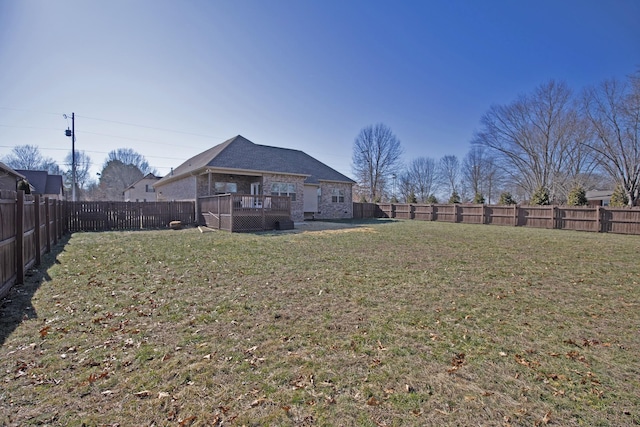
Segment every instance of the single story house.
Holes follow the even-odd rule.
[[[158,201],[173,201],[196,200],[200,197],[231,193],[255,195],[289,196],[291,200],[291,220],[300,222],[306,218],[325,219],[353,218],[352,189],[354,181],[305,153],[298,150],[261,145],[256,144],[243,137],[238,135],[189,159],[154,184]]]
[[[153,186],[160,178],[151,173],[149,173],[141,179],[128,186],[124,191],[124,202],[153,202],[157,201],[155,189]]]
[[[0,190],[4,190],[17,191],[17,182],[26,179],[26,177],[0,161]]]
[[[25,176],[27,180],[33,189],[31,194],[38,194],[51,199],[64,200],[64,188],[62,175],[52,175],[45,171],[23,170],[16,170],[20,173]]]

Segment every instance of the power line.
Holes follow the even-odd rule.
[[[214,139],[227,139],[222,137],[201,134],[190,132],[171,129],[166,128],[162,128],[144,125],[135,124],[126,122],[104,119],[82,116],[78,115],[77,117],[81,117],[81,118],[99,121],[124,125],[154,130],[164,131],[169,132],[190,135]]]

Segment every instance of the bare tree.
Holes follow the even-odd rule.
[[[143,174],[134,164],[125,164],[118,160],[112,160],[107,162],[101,173],[99,183],[90,198],[97,200],[120,201],[124,200],[124,190],[130,185],[143,178]]]
[[[425,157],[420,157],[413,160],[410,164],[405,174],[407,182],[410,183],[411,189],[419,201],[423,203],[427,200],[428,197],[436,191],[437,187],[438,170],[437,167],[436,162],[433,158]]]
[[[440,159],[438,169],[439,178],[443,185],[447,187],[448,195],[459,193],[460,167],[460,163],[458,159],[455,155],[446,155]]]
[[[562,189],[567,187],[564,181],[571,180],[578,172],[568,167],[582,147],[579,140],[579,115],[573,99],[571,90],[564,84],[552,80],[536,88],[531,95],[522,96],[507,106],[493,105],[481,120],[482,129],[474,136],[473,142],[492,149],[514,183],[530,196],[537,188],[547,188],[553,198],[562,193]]]
[[[586,90],[583,99],[584,112],[592,126],[595,133],[595,139],[585,144],[597,153],[597,160],[604,170],[621,185],[626,195],[630,206],[637,205],[640,195],[640,69],[625,82],[621,82],[614,79],[603,82],[599,86]]]
[[[125,165],[133,165],[139,169],[143,176],[150,173],[157,174],[156,170],[151,167],[143,156],[130,148],[120,148],[109,153],[105,162],[104,167],[106,167],[109,162],[116,160],[121,162]]]
[[[354,141],[352,160],[352,170],[360,182],[361,186],[368,188],[370,201],[381,198],[384,193],[385,185],[393,174],[397,174],[401,164],[402,149],[400,141],[386,125],[380,123],[368,126],[362,129]]]
[[[75,153],[76,171],[76,181],[77,189],[86,189],[90,182],[91,181],[90,170],[92,163],[90,157],[83,151],[76,151]],[[69,166],[69,168],[65,174],[65,178],[68,188],[71,188],[72,174],[72,154],[70,151],[65,158],[65,164]]]
[[[4,157],[3,162],[13,169],[30,170],[38,171],[39,170],[45,170],[53,174],[58,174],[60,168],[53,159],[43,157],[39,150],[38,146],[26,144],[14,147],[9,155]]]
[[[474,196],[481,195],[485,197],[486,201],[490,204],[493,196],[497,195],[502,181],[502,172],[495,158],[485,147],[478,145],[473,145],[463,160],[462,169],[462,176],[464,183]]]

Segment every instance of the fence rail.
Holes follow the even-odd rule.
[[[460,204],[392,204],[354,203],[354,218],[389,218],[482,224],[558,229],[640,235],[640,208],[584,207],[558,206],[504,206]]]

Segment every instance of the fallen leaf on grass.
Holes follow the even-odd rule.
[[[377,406],[381,404],[381,402],[374,397],[374,395],[367,400],[367,405],[372,406]]]
[[[41,338],[45,338],[47,335],[50,328],[50,326],[46,326],[39,330],[39,331]]]
[[[151,391],[147,390],[144,390],[139,392],[134,393],[134,397],[135,396],[139,398],[146,398],[152,395]]]
[[[192,424],[192,422],[196,420],[197,417],[195,416],[190,416],[192,417],[188,417],[179,422],[179,426],[182,427]]]
[[[267,400],[264,398],[259,398],[250,403],[250,407],[252,407],[252,408],[260,405]]]

